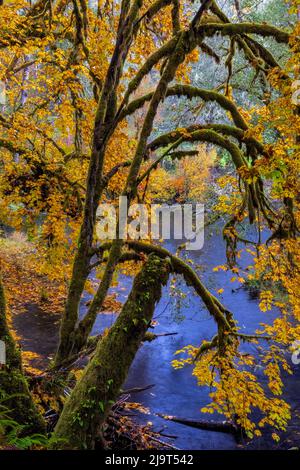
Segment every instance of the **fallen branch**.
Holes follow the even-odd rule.
[[[207,430],[212,431],[218,432],[231,433],[235,435],[240,431],[238,427],[234,424],[230,422],[226,421],[219,422],[217,421],[194,420],[167,415],[162,415],[164,414],[157,413],[158,416],[166,420],[172,421],[181,424],[199,429]]]
[[[151,384],[144,387],[137,387],[125,390],[121,392],[121,395],[136,393],[139,393],[150,389],[156,386],[154,385],[156,384]]]
[[[144,341],[150,342],[158,338],[159,337],[171,336],[179,334],[176,332],[171,332],[167,333],[155,334],[151,332],[147,331],[149,332],[146,332],[143,341],[146,342]]]

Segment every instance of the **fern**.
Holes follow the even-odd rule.
[[[10,417],[11,410],[6,406],[3,403],[12,397],[8,397],[0,400],[0,449],[3,448],[12,446],[18,449],[28,449],[34,446],[41,446],[46,447],[48,442],[48,437],[41,434],[35,434],[27,436],[25,434],[26,430],[26,426],[21,425],[14,420]]]

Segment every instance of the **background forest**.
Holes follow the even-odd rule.
[[[300,146],[300,0],[11,0],[0,1],[0,338],[7,357],[0,360],[0,449],[184,449],[292,448],[300,446],[299,352],[300,336],[299,152]],[[186,251],[186,240],[99,239],[97,229],[99,204],[111,204],[119,211],[119,196],[126,196],[129,204],[204,204],[205,242],[201,252]],[[138,216],[126,212],[128,222]]]

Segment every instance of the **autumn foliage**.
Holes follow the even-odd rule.
[[[84,0],[12,0],[0,5],[0,79],[6,89],[0,115],[0,224],[24,235],[20,244],[1,239],[0,251],[2,280],[8,301],[8,318],[28,300],[35,302],[47,301],[50,315],[53,311],[61,313],[60,336],[55,357],[45,373],[46,379],[63,376],[82,355],[89,358],[87,367],[73,382],[68,401],[58,399],[58,421],[53,433],[52,448],[94,448],[97,439],[104,445],[103,431],[128,370],[152,320],[154,309],[170,276],[181,276],[202,300],[215,323],[215,334],[200,344],[183,347],[173,361],[175,369],[191,364],[199,385],[211,388],[210,401],[200,412],[221,414],[248,438],[259,437],[265,428],[272,428],[274,442],[279,440],[278,432],[286,429],[292,412],[285,399],[282,372],[292,373],[287,357],[300,334],[300,304],[298,290],[300,280],[299,207],[300,136],[299,69],[299,0],[284,5],[290,21],[281,27],[247,18],[247,9],[232,16],[215,1],[192,2],[177,0],[133,0],[88,2]],[[216,296],[204,286],[196,268],[179,253],[169,253],[162,245],[130,240],[98,240],[96,235],[97,209],[100,203],[118,204],[119,195],[127,196],[129,202],[208,202],[209,210],[225,222],[222,234],[226,244],[227,263],[214,269],[228,271],[241,285],[258,286],[262,313],[277,307],[278,314],[273,322],[262,322],[255,333],[242,333],[234,314],[220,300],[225,286],[218,286]],[[120,269],[135,276],[132,291],[122,308],[107,293],[115,283]],[[90,338],[97,315],[104,310],[105,302],[121,312],[115,325],[101,337]],[[234,80],[237,69],[235,61],[241,63],[247,92],[255,86],[258,90],[253,103],[245,100]],[[240,268],[239,260],[243,249],[253,258],[248,268]],[[83,318],[78,312],[85,292],[92,296]],[[240,227],[256,226],[258,239],[248,239]],[[213,63],[222,78],[217,85],[206,70]],[[259,345],[259,355],[245,354],[244,344]],[[28,354],[23,356],[31,379],[37,371],[30,368]],[[267,387],[255,372],[259,362]],[[205,79],[196,81],[195,69],[201,71]]]

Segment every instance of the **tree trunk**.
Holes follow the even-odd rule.
[[[119,395],[122,386],[127,376],[129,368],[151,322],[155,306],[161,296],[162,285],[166,284],[170,270],[169,261],[161,259],[155,255],[151,254],[140,272],[136,277],[130,294],[118,318],[106,336],[99,342],[94,356],[71,395],[63,410],[54,432],[55,441],[52,448],[83,449],[93,449],[103,425],[113,404]]]
[[[68,296],[60,331],[60,340],[54,363],[56,367],[75,353],[86,343],[90,330],[85,334],[76,331],[76,326],[78,319],[78,313],[81,296],[89,273],[89,251],[92,245],[97,209],[103,189],[103,169],[107,144],[116,127],[115,120],[116,115],[117,89],[121,79],[124,65],[133,39],[133,27],[141,5],[139,2],[134,2],[129,10],[130,2],[122,2],[120,18],[115,46],[97,108],[94,127],[93,143],[86,188],[87,188],[83,219],[78,244],[78,249],[74,263]]]
[[[4,400],[3,404],[10,410],[10,417],[23,426],[26,426],[23,433],[30,434],[38,432],[40,433],[45,431],[45,424],[36,407],[32,399],[27,382],[22,370],[22,366],[21,355],[9,330],[6,318],[6,307],[4,291],[1,278],[0,276],[0,340],[4,342],[6,351],[6,362],[0,371],[0,398]]]

